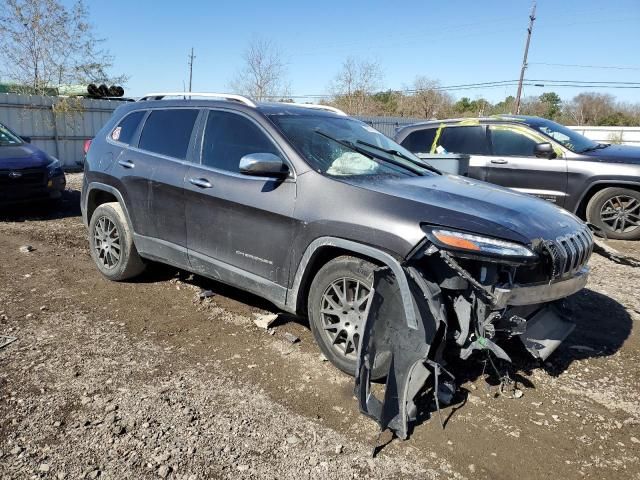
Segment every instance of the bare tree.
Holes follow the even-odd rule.
[[[341,71],[335,77],[331,86],[334,97],[333,102],[345,110],[349,113],[359,115],[370,112],[366,111],[374,102],[372,96],[375,90],[379,88],[382,81],[383,75],[380,65],[376,62],[364,60],[358,60],[353,57],[348,57],[343,63]]]
[[[409,109],[408,114],[428,119],[437,118],[444,118],[451,113],[453,100],[449,94],[439,90],[440,85],[439,82],[432,80],[424,76],[417,76],[413,83],[413,95],[407,97],[406,106]]]
[[[610,94],[596,93],[580,93],[567,105],[565,110],[569,117],[575,121],[579,125],[598,125],[603,118],[615,111],[614,97]]]
[[[287,67],[281,51],[271,40],[262,38],[253,38],[243,54],[244,65],[240,68],[231,84],[231,88],[238,93],[249,96],[256,100],[260,101],[287,96],[289,89],[287,77]]]
[[[123,76],[111,77],[107,72],[112,67],[113,59],[107,50],[100,49],[104,40],[95,37],[92,26],[88,20],[88,10],[83,0],[77,0],[69,9],[57,0],[5,0],[5,6],[0,12],[0,57],[3,73],[10,81],[29,88],[33,93],[45,93],[48,88],[61,84],[94,82],[101,83],[123,83],[127,78]]]

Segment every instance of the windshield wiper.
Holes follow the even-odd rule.
[[[594,150],[606,148],[610,146],[610,144],[602,144],[600,143],[595,146],[591,147],[589,147],[580,151],[579,153],[583,153],[591,151],[596,151]]]
[[[442,175],[441,171],[421,159],[419,163],[414,159],[399,151],[394,149],[389,149],[372,144],[361,140],[357,140],[356,143],[384,152],[388,154],[396,156],[404,159],[410,162],[435,173]]]
[[[359,153],[370,159],[378,159],[411,172],[422,177],[424,174],[420,169],[405,164],[379,155],[368,151],[365,149],[359,147],[349,140],[345,140],[337,139],[320,130],[313,130],[318,134],[335,142],[357,153]]]

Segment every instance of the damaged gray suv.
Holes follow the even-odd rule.
[[[413,414],[412,398],[429,378],[437,380],[443,369],[443,351],[466,358],[479,349],[509,359],[498,343],[504,338],[519,336],[532,355],[545,359],[574,328],[557,302],[581,289],[586,283],[593,238],[587,226],[575,216],[547,202],[483,182],[442,173],[369,126],[327,106],[256,102],[232,94],[158,94],[121,106],[93,140],[87,155],[81,205],[88,231],[92,257],[101,273],[111,280],[126,280],[144,271],[146,259],[162,262],[226,283],[268,299],[284,311],[307,315],[316,341],[327,358],[341,370],[356,376],[361,409],[406,438],[406,422]],[[387,397],[382,403],[369,390],[371,379],[387,377]]]

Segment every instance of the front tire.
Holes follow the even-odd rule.
[[[330,261],[318,271],[310,287],[308,298],[308,312],[309,322],[315,339],[325,357],[335,366],[349,375],[354,376],[356,372],[359,345],[364,319],[364,313],[368,304],[373,281],[374,264],[359,258],[348,256],[341,256]],[[374,365],[372,376],[375,380],[384,377],[388,365]]]
[[[145,265],[139,255],[133,242],[133,237],[122,208],[118,202],[110,202],[98,206],[92,215],[89,225],[89,232],[90,254],[100,272],[107,278],[114,281],[121,281],[129,279],[138,275],[145,269]]]
[[[640,192],[626,188],[610,187],[596,193],[587,204],[586,213],[587,220],[605,232],[608,238],[626,240],[640,240]]]

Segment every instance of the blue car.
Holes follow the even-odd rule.
[[[30,144],[30,138],[19,136],[4,125],[0,123],[0,205],[13,203],[39,201],[53,201],[60,199],[65,188],[66,182],[65,175],[59,160]]]

